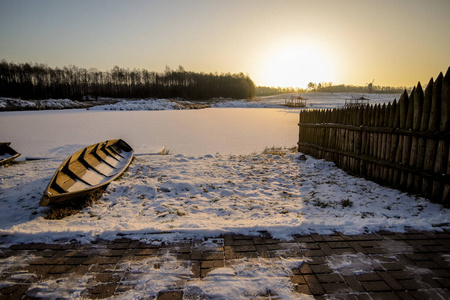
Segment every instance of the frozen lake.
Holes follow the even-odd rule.
[[[254,152],[261,152],[264,148],[273,146],[288,147],[295,146],[298,138],[298,110],[292,109],[248,108],[211,108],[200,110],[131,111],[104,111],[70,110],[9,112],[0,112],[0,141],[12,142],[11,146],[25,157],[43,157],[64,158],[84,146],[109,139],[121,138],[128,142],[135,150],[136,154],[157,152],[164,146],[173,153],[197,155],[221,153],[226,154],[248,154]]]

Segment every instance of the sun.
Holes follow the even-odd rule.
[[[265,86],[296,87],[306,88],[309,82],[319,83],[332,81],[334,69],[333,64],[330,58],[321,48],[307,44],[298,43],[276,48],[264,60],[262,75]]]

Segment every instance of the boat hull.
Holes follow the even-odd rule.
[[[11,161],[15,159],[21,155],[21,154],[16,151],[12,148],[10,146],[10,142],[3,142],[1,143],[0,144],[0,165],[6,164],[6,163]]]
[[[72,201],[81,197],[86,196],[100,189],[105,187],[111,182],[119,177],[127,168],[131,162],[134,154],[133,149],[124,141],[120,139],[116,139],[103,142],[89,146],[78,151],[67,158],[61,165],[55,173],[47,187],[40,202],[40,206],[45,206]]]

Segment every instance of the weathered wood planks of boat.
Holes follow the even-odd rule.
[[[125,171],[131,162],[135,151],[124,141],[120,139],[115,139],[95,144],[80,150],[73,154],[64,161],[55,173],[47,187],[40,202],[40,206],[46,206],[54,204],[58,204],[88,195],[97,190],[104,187],[117,178]]]
[[[1,142],[0,145],[0,165],[2,165],[15,159],[21,155],[21,154],[16,151],[12,148],[10,146],[11,143],[9,142]]]

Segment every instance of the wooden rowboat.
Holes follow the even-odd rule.
[[[16,151],[12,148],[10,146],[10,142],[3,142],[1,143],[0,144],[0,165],[4,164],[15,159],[21,155],[21,154]]]
[[[45,206],[53,204],[57,204],[88,195],[97,190],[104,187],[117,178],[125,171],[131,162],[133,157],[134,151],[127,143],[120,139],[106,141],[92,145],[80,150],[73,154],[64,161],[55,173],[47,187],[40,202],[40,206]]]

